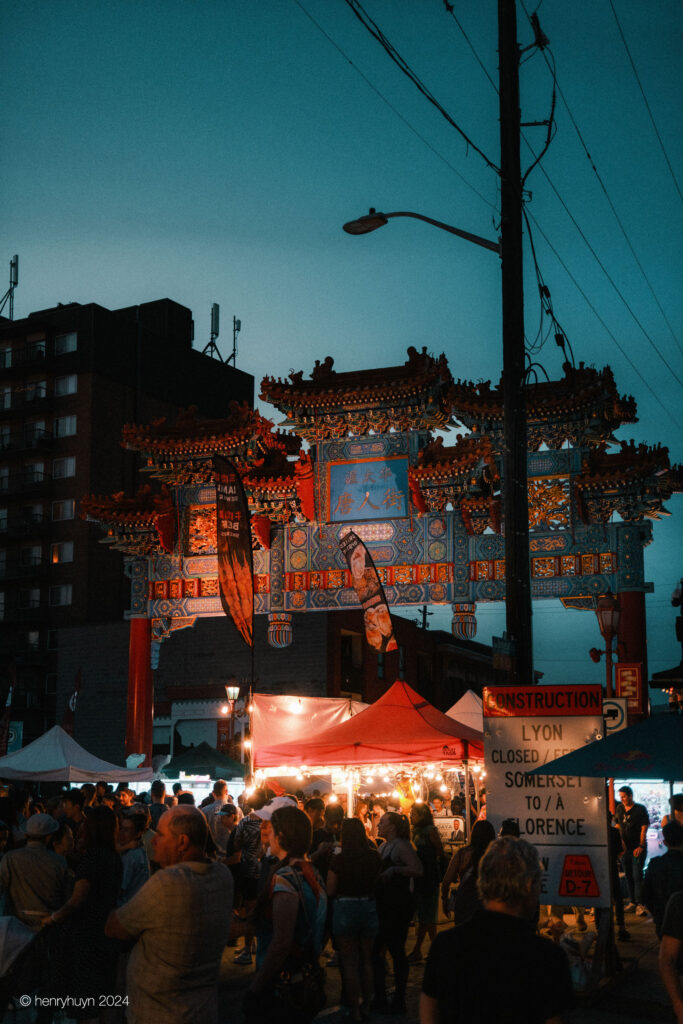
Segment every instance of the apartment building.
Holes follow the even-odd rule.
[[[121,429],[126,422],[146,422],[164,416],[174,419],[179,409],[195,406],[200,417],[224,417],[231,399],[253,404],[253,377],[193,348],[192,311],[167,298],[111,311],[95,303],[71,303],[35,312],[18,321],[0,317],[0,698],[13,685],[12,720],[18,723],[24,746],[54,724],[60,637],[65,629],[121,620],[130,600],[121,556],[110,549],[97,530],[78,517],[79,500],[88,494],[133,493],[139,484],[135,454],[121,449]]]

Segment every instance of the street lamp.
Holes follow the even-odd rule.
[[[371,208],[369,214],[343,224],[343,230],[352,235],[360,235],[369,233],[387,224],[389,219],[397,217],[408,217],[420,220],[463,238],[473,243],[495,252],[500,255],[501,251],[500,242],[493,242],[482,237],[414,212],[394,212],[386,214]]]
[[[605,643],[605,652],[600,651],[594,647],[589,653],[593,661],[598,663],[604,652],[606,667],[606,696],[609,698],[613,696],[612,665],[612,650],[613,640],[618,630],[620,615],[618,599],[609,591],[598,600],[595,609],[600,631]]]

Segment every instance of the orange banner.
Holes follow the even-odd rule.
[[[354,532],[350,531],[340,540],[340,548],[346,559],[351,575],[352,584],[364,611],[364,620],[367,643],[380,653],[397,649],[389,609],[380,579],[370,554],[363,543]]]
[[[214,470],[216,489],[216,521],[219,591],[224,612],[231,618],[248,646],[253,646],[253,573],[251,531],[247,501],[239,474],[233,463],[222,457],[214,456]]]

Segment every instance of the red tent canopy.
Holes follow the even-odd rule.
[[[482,734],[451,719],[426,701],[404,681],[397,681],[384,695],[366,709],[341,724],[332,727],[309,740],[282,744],[259,750],[256,759],[257,767],[301,766],[346,766],[372,764],[483,760]]]

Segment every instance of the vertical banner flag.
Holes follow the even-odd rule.
[[[364,611],[364,620],[367,643],[378,652],[392,651],[397,649],[389,609],[380,579],[370,554],[361,540],[352,530],[340,540],[340,548],[346,559],[351,575],[352,584]]]
[[[253,646],[253,569],[250,519],[246,497],[237,469],[231,461],[219,456],[213,457],[216,491],[216,519],[219,587],[223,610],[233,621],[248,646]]]
[[[13,689],[13,686],[11,682],[8,691],[5,706],[2,716],[0,718],[0,756],[5,756],[7,752],[9,736],[11,710]]]
[[[81,687],[82,679],[81,669],[79,668],[76,674],[74,684],[74,688],[63,714],[62,727],[69,735],[73,735],[76,707]]]

